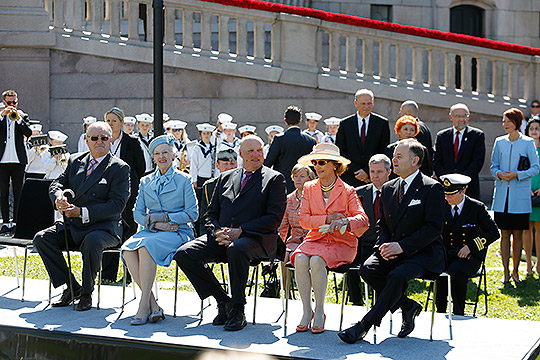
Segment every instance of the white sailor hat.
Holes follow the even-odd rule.
[[[241,126],[238,130],[240,134],[244,133],[246,132],[255,134],[256,130],[256,127],[251,125],[243,125],[245,126]]]
[[[136,118],[131,116],[126,116],[124,119],[124,123],[128,123],[135,124],[136,120]]]
[[[88,116],[84,118],[83,119],[83,124],[89,124],[93,123],[97,121],[97,118],[93,116]]]
[[[151,115],[144,113],[140,114],[135,115],[136,118],[138,122],[151,123],[153,123],[153,118]]]
[[[271,125],[267,127],[266,126],[265,131],[268,135],[272,132],[276,132],[281,133],[284,131],[283,127],[282,127],[278,125]]]
[[[48,132],[49,139],[58,140],[63,142],[69,137],[60,131],[52,130]]]
[[[226,113],[222,113],[218,114],[218,122],[220,122],[222,124],[228,123],[232,122],[233,118],[232,116]]]
[[[32,131],[41,131],[42,129],[42,125],[40,124],[33,124],[29,126]]]
[[[469,176],[464,175],[456,173],[448,174],[440,176],[444,189],[444,193],[448,195],[454,194],[458,192],[464,188],[470,183],[471,179]]]
[[[324,123],[327,125],[339,125],[341,121],[341,119],[336,117],[331,117],[329,118],[324,120]]]
[[[172,121],[166,121],[168,122],[164,122],[163,125],[163,129],[167,129],[168,127],[170,130],[172,123]]]
[[[237,124],[230,122],[226,122],[228,123],[223,123],[222,125],[223,129],[236,129],[237,125]]]
[[[170,124],[170,128],[174,130],[179,129],[183,129],[186,127],[187,123],[183,121],[179,120],[170,120],[168,123]]]
[[[201,124],[197,124],[196,126],[198,131],[207,131],[212,132],[215,128],[216,127],[212,125],[207,123],[203,123]]]
[[[306,119],[311,120],[320,121],[322,119],[322,115],[314,112],[308,112],[310,113],[305,113],[305,115]]]

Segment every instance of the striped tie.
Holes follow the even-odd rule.
[[[96,163],[97,165],[97,160],[91,158],[88,163],[88,166],[86,171],[86,175],[85,179],[87,179],[93,171],[95,167]]]

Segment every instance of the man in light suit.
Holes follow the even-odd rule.
[[[459,173],[471,177],[471,181],[468,187],[467,195],[475,199],[480,200],[479,174],[484,163],[485,157],[485,136],[482,130],[472,127],[468,125],[470,114],[468,107],[464,104],[459,103],[453,105],[450,109],[449,115],[453,125],[452,127],[442,130],[437,134],[435,145],[434,159],[433,164],[435,175],[439,178],[443,175],[451,173]]]
[[[415,139],[404,139],[399,142],[394,152],[393,162],[394,170],[400,177],[383,185],[380,206],[381,217],[377,224],[377,251],[361,266],[360,274],[365,281],[374,288],[378,296],[374,305],[361,321],[338,334],[344,342],[353,343],[364,338],[373,324],[379,326],[382,319],[388,311],[394,312],[397,308],[401,308],[403,321],[398,337],[405,337],[413,331],[415,318],[421,311],[421,305],[406,297],[405,293],[410,280],[424,276],[435,278],[444,270],[444,250],[441,236],[445,220],[444,207],[444,197],[442,185],[434,180],[422,174],[419,169],[424,153],[424,147]]]
[[[374,97],[373,92],[367,89],[361,89],[356,92],[354,101],[357,112],[341,121],[339,129],[336,136],[336,145],[339,147],[341,155],[351,160],[351,164],[341,178],[350,185],[356,187],[365,184],[369,182],[369,171],[368,162],[371,157],[376,154],[383,154],[390,141],[390,132],[388,120],[381,116],[372,112],[374,104]]]
[[[291,176],[292,168],[296,165],[299,158],[304,155],[310,153],[317,142],[314,138],[300,131],[300,126],[302,119],[302,111],[297,106],[289,106],[286,110],[284,116],[284,122],[288,125],[288,129],[283,133],[275,136],[267,155],[264,165],[282,173],[286,179],[287,189],[287,193],[293,192],[295,188]]]
[[[55,287],[67,284],[68,288],[63,292],[60,300],[51,306],[56,307],[69,306],[75,299],[80,299],[76,310],[83,311],[90,309],[92,305],[91,297],[103,250],[119,245],[122,235],[121,215],[130,193],[129,174],[129,165],[109,153],[110,148],[111,128],[103,122],[96,122],[89,126],[86,139],[90,151],[70,156],[66,170],[50,185],[49,194],[57,210],[64,214],[67,221],[66,226],[59,222],[53,226],[37,233],[34,239],[34,245],[41,256],[52,282]],[[82,287],[69,272],[62,253],[65,248],[65,231],[67,231],[69,249],[81,251],[83,260]],[[75,195],[73,199],[68,199],[62,194],[65,189],[71,189]],[[73,284],[74,299],[72,295],[69,283]]]
[[[285,247],[277,231],[285,211],[286,203],[286,189],[284,176],[278,172],[263,166],[263,141],[258,137],[251,134],[242,139],[239,152],[243,160],[243,167],[220,174],[209,206],[205,218],[207,234],[181,246],[175,256],[175,260],[187,276],[202,299],[212,296],[218,301],[218,314],[213,321],[213,325],[225,325],[224,330],[235,331],[243,329],[247,325],[244,313],[245,297],[245,288],[247,281],[250,262],[265,259],[283,258]],[[229,266],[232,299],[224,291],[207,264],[213,261],[227,261]]]

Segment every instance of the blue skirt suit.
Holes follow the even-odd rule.
[[[538,156],[535,144],[533,139],[521,134],[519,139],[515,141],[510,141],[507,135],[496,138],[493,149],[491,160],[491,172],[495,180],[495,187],[493,195],[492,208],[494,212],[494,219],[500,229],[505,230],[528,230],[529,216],[532,210],[531,199],[531,178],[539,173],[540,169]],[[497,176],[498,171],[516,171],[518,176],[510,181],[502,181]],[[530,168],[522,171],[517,171],[520,156],[524,156],[528,158],[530,162]]]
[[[132,251],[144,246],[148,251],[155,263],[161,266],[169,266],[178,248],[183,244],[194,239],[193,224],[198,218],[198,206],[194,190],[191,181],[191,177],[172,166],[165,174],[161,175],[159,169],[141,179],[137,200],[133,211],[135,220],[140,226],[144,224],[145,214],[158,213],[167,213],[171,224],[179,224],[177,232],[160,231],[144,229],[134,235],[123,244],[122,249]]]

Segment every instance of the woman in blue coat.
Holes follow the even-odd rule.
[[[198,206],[191,180],[189,176],[172,166],[175,156],[174,137],[170,135],[164,135],[154,138],[148,147],[157,166],[157,170],[141,179],[137,200],[133,211],[135,221],[145,227],[122,245],[122,255],[132,277],[137,284],[141,288],[142,294],[138,310],[130,325],[142,325],[149,321],[156,322],[165,318],[163,311],[158,305],[152,292],[152,285],[155,279],[156,271],[156,264],[162,266],[169,266],[178,248],[186,242],[194,239],[193,224],[198,218]]]
[[[510,248],[510,236],[513,236],[512,249],[513,270],[511,276],[516,283],[520,282],[518,271],[522,248],[522,231],[528,229],[529,215],[532,209],[531,200],[531,178],[540,172],[539,160],[535,144],[533,139],[521,134],[519,130],[524,115],[518,108],[512,108],[504,112],[502,125],[507,135],[501,136],[496,139],[494,144],[491,161],[491,172],[495,179],[495,187],[493,196],[492,209],[494,213],[494,219],[501,231],[501,253],[504,270],[503,284],[509,282],[510,278],[509,268]],[[528,161],[529,165],[522,166]]]

